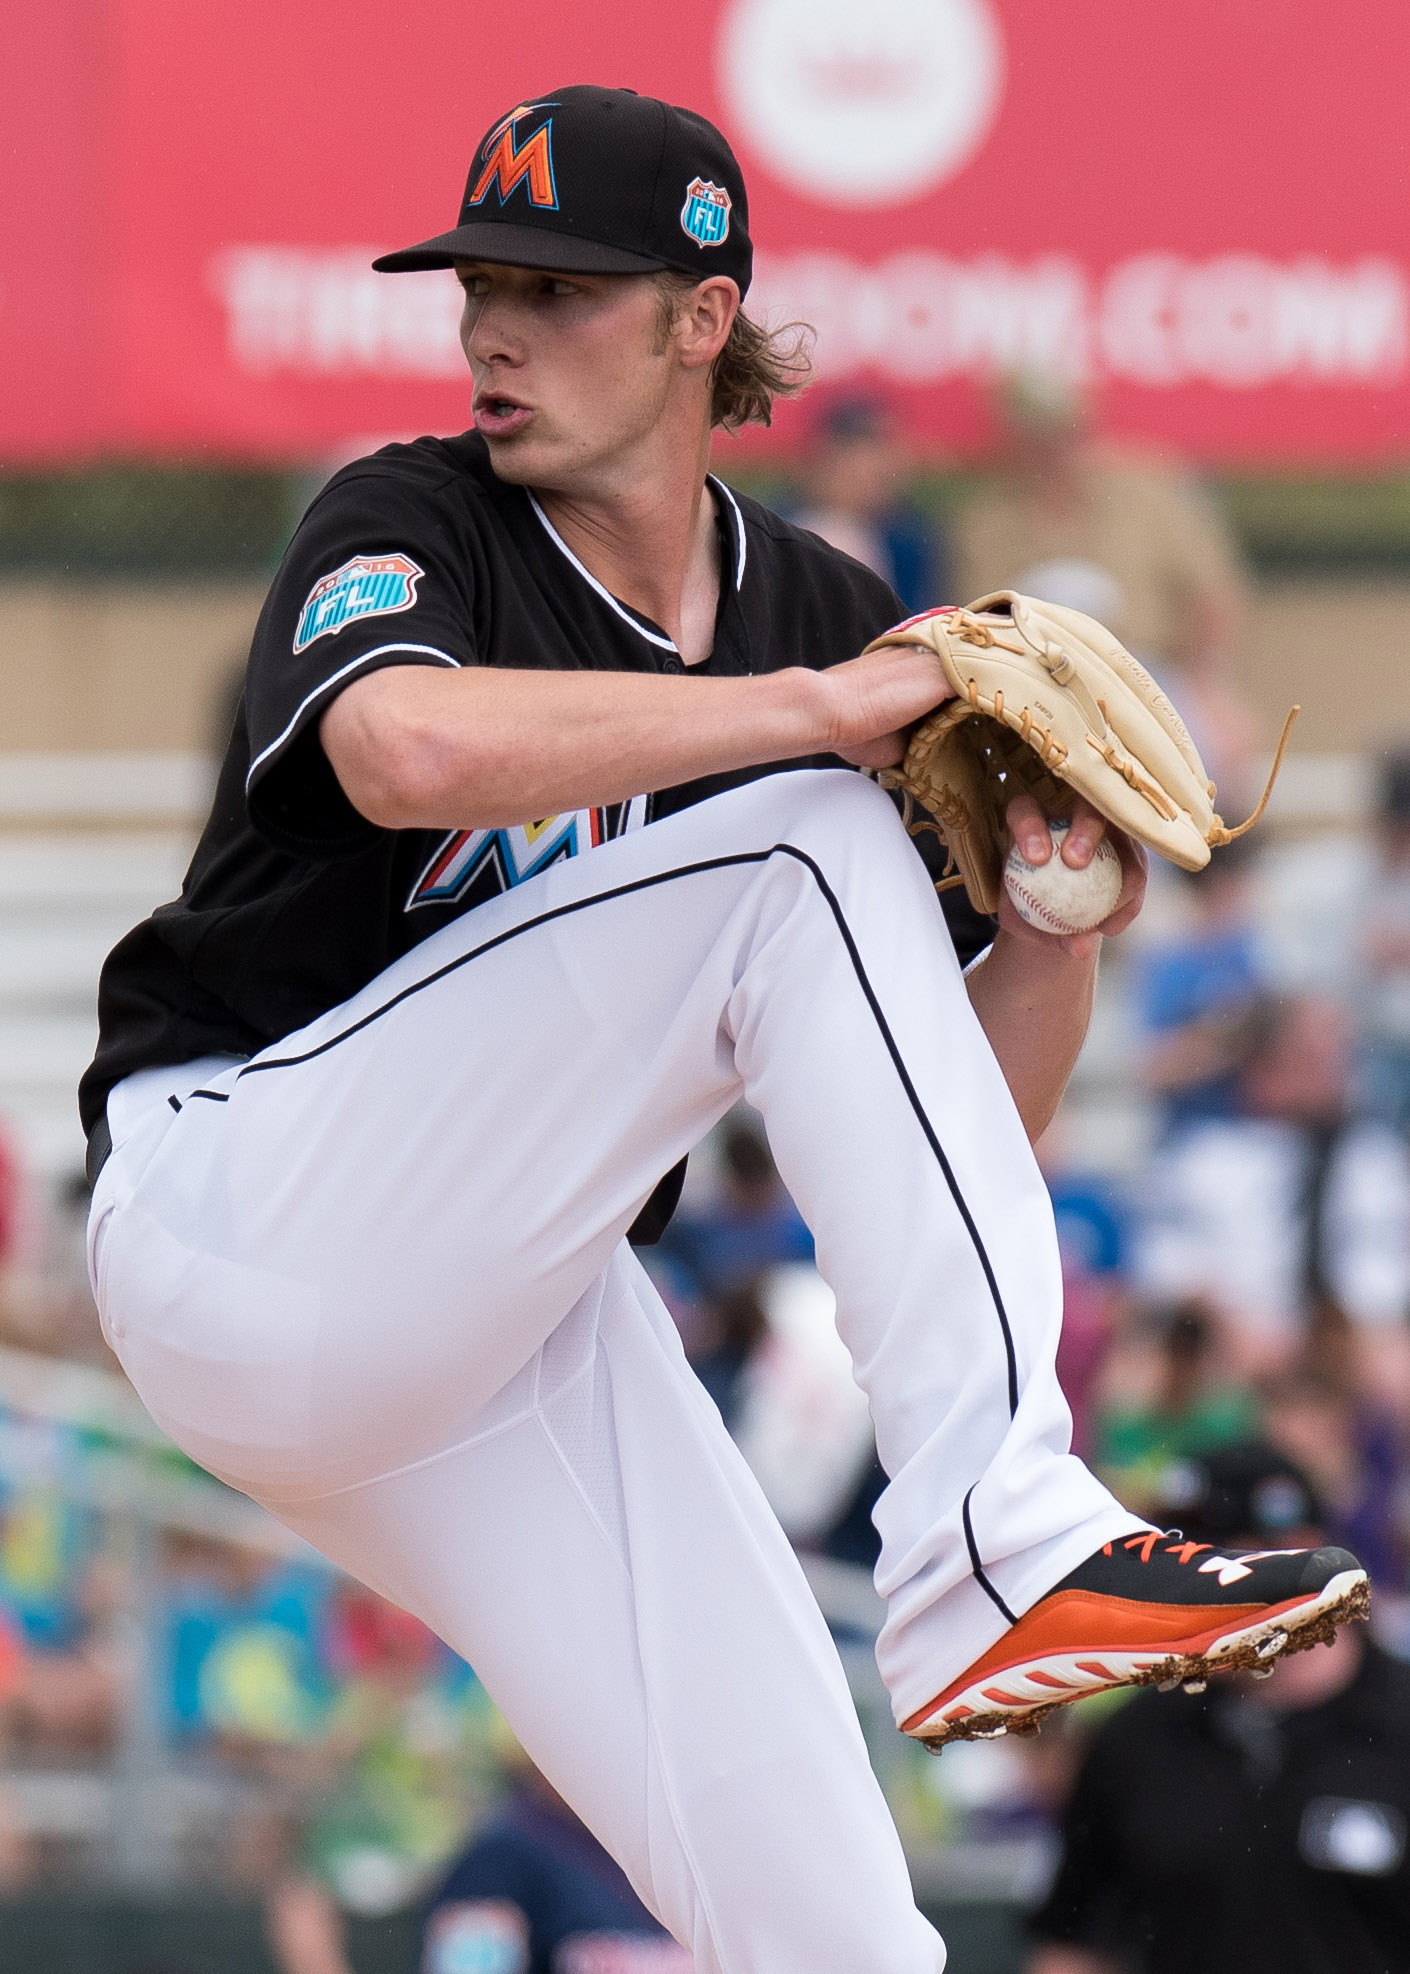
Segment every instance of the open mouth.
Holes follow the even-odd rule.
[[[488,391],[474,402],[475,427],[486,437],[492,439],[509,437],[521,430],[532,416],[532,410],[509,398]]]

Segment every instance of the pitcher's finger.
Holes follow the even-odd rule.
[[[1052,840],[1048,826],[1048,820],[1035,798],[1026,793],[1013,798],[1006,807],[1005,817],[1011,840],[1030,865],[1039,866],[1047,862],[1052,853]]]

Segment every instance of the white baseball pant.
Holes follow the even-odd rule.
[[[813,1232],[890,1482],[877,1510],[887,1622],[877,1652],[899,1719],[925,1704],[1054,1582],[1132,1519],[1068,1451],[1070,1418],[1054,1374],[1062,1291],[1050,1204],[1002,1075],[974,1017],[937,899],[889,801],[860,775],[810,771],[765,777],[546,872],[434,934],[349,1001],[242,1065],[219,1060],[130,1077],[108,1104],[114,1148],[95,1190],[90,1251],[105,1333],[154,1416],[177,1442],[367,1583],[420,1616],[473,1665],[533,1759],[611,1851],[703,1974],[937,1974],[945,1950],[914,1906],[898,1840],[868,1762],[837,1657],[788,1544],[684,1358],[670,1318],[622,1237],[656,1182],[744,1094],[762,1113],[780,1172]]]

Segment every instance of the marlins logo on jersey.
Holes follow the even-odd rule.
[[[688,187],[680,217],[682,228],[702,248],[719,246],[726,240],[729,231],[732,202],[728,190],[697,177]]]
[[[405,910],[436,904],[474,905],[514,887],[558,861],[572,857],[644,825],[647,819],[648,797],[639,796],[626,803],[582,810],[509,827],[453,832],[445,837],[412,888]]]
[[[336,634],[349,623],[380,614],[390,614],[410,609],[416,600],[416,581],[425,573],[413,560],[397,552],[380,555],[357,555],[316,582],[300,612],[292,649],[297,654],[323,635]]]

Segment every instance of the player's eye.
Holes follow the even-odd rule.
[[[467,297],[481,298],[488,292],[489,286],[488,276],[466,274],[458,277],[461,285]]]
[[[566,280],[554,278],[548,285],[550,295],[563,296],[572,295],[580,292],[578,284]]]

